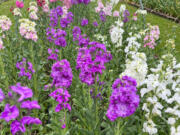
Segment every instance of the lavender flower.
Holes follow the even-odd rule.
[[[53,53],[53,49],[50,49],[49,47],[48,52],[48,54],[51,56],[48,56],[48,60],[53,60],[57,61],[58,60],[58,56],[59,50],[57,49],[55,49]]]
[[[125,10],[123,13],[124,20],[122,21],[125,23],[129,21],[128,16],[130,16],[130,14],[128,10]]]
[[[104,22],[106,21],[106,16],[104,11],[100,11],[99,13],[100,19],[103,23]]]
[[[95,21],[96,22],[93,22],[94,27],[97,27],[98,25],[99,24]]]
[[[57,61],[54,65],[53,63],[52,69],[51,76],[53,79],[53,83],[51,84],[56,86],[54,87],[63,87],[67,88],[71,85],[73,76],[71,67],[70,66],[69,62],[65,59],[64,59],[60,61]]]
[[[139,96],[135,93],[137,92],[136,85],[137,85],[136,80],[132,78],[127,76],[123,76],[122,79],[116,79],[112,86],[113,91],[112,94],[110,98],[110,102],[108,110],[106,116],[112,121],[116,120],[119,117],[127,117],[131,115],[135,112],[137,107],[138,107],[140,100]]]
[[[25,124],[28,125],[37,124],[35,125],[42,124],[41,120],[38,119],[40,118],[35,118],[28,116],[24,116],[21,120],[22,124],[25,125]]]
[[[70,95],[67,90],[61,89],[63,88],[59,88],[57,89],[50,94],[50,96],[54,98],[59,104],[56,106],[55,111],[58,112],[62,110],[63,109],[69,109],[67,110],[71,111],[71,107],[68,102],[70,97]]]
[[[21,84],[19,83],[17,83],[16,86],[11,86],[10,89],[14,92],[20,95],[20,99],[19,97],[18,102],[20,102],[24,100],[24,99],[31,98],[33,95],[33,93],[31,89],[25,86],[21,86]]]
[[[5,97],[5,96],[1,88],[0,89],[0,102],[2,102]]]
[[[31,62],[26,62],[26,58],[22,58],[24,59],[20,62],[17,62],[16,66],[18,70],[19,69],[20,70],[19,74],[20,78],[21,76],[25,76],[28,77],[29,80],[31,80],[33,72],[34,73],[35,73],[35,69],[34,71],[33,66]]]
[[[29,101],[23,101],[21,105],[21,108],[30,109],[28,110],[36,109],[40,109],[41,108],[37,101],[31,101],[27,100]]]
[[[49,42],[53,42],[55,45],[65,47],[67,45],[65,37],[67,35],[65,31],[60,29],[57,29],[57,30],[53,28],[49,28],[45,29],[47,30],[46,34],[47,36],[47,40],[48,38]]]
[[[82,19],[81,24],[81,26],[85,26],[88,25],[88,19]]]
[[[89,48],[87,47],[80,48],[77,57],[77,61],[76,59],[77,64],[76,68],[81,70],[79,71],[81,71],[79,75],[81,81],[89,85],[95,84],[94,83],[96,78],[98,74],[102,74],[102,72],[105,68],[104,64],[110,61],[112,58],[111,54],[108,52],[107,51],[105,45],[97,42],[91,42],[89,43],[90,47]]]
[[[4,111],[1,113],[0,119],[3,119],[7,121],[8,122],[13,119],[16,119],[19,115],[19,109],[15,106],[17,105],[10,106],[10,104],[6,104]]]
[[[25,133],[26,130],[24,125],[20,122],[18,120],[14,120],[11,124],[11,131],[12,135],[16,135],[17,132],[20,132]]]

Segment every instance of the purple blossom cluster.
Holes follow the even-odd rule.
[[[123,22],[125,23],[129,21],[128,16],[130,16],[130,14],[128,10],[125,10],[123,13],[123,18],[124,16]]]
[[[136,94],[137,90],[136,87],[137,85],[136,80],[128,76],[123,76],[122,79],[119,78],[115,80],[115,81],[112,86],[113,91],[112,92],[110,99],[110,101],[109,108],[108,108],[106,116],[112,121],[116,120],[119,117],[127,117],[133,114],[136,110],[139,104],[140,100],[139,95]]]
[[[5,95],[4,95],[2,90],[0,88],[0,99],[1,103],[5,98],[6,100],[4,101],[13,101],[10,103],[14,103],[14,105],[10,105],[9,103],[6,104],[3,112],[1,113],[0,118],[0,119],[4,119],[7,123],[8,122],[12,121],[10,126],[11,128],[11,133],[14,135],[20,132],[25,133],[26,131],[25,125],[42,124],[41,120],[38,119],[40,118],[34,118],[30,116],[21,116],[21,109],[27,109],[28,111],[28,115],[30,115],[30,111],[33,109],[39,109],[41,108],[37,101],[33,101],[27,100],[25,99],[32,98],[33,94],[32,90],[29,88],[25,86],[21,86],[20,82],[19,84],[18,82],[15,86],[11,86],[10,89],[11,90],[6,97]],[[17,99],[18,95],[20,97]]]
[[[81,26],[84,26],[88,25],[88,19],[84,19],[86,18],[82,19],[81,24]]]
[[[58,21],[59,17],[63,15],[63,11],[62,7],[58,6],[57,7],[57,8],[52,9],[50,12],[50,26],[52,27],[56,27],[58,25]]]
[[[55,109],[56,112],[58,112],[62,110],[63,109],[69,109],[67,110],[71,111],[71,107],[69,103],[68,102],[70,97],[71,97],[67,90],[65,89],[59,88],[57,89],[50,94],[49,96],[53,97],[58,103],[58,104]]]
[[[16,66],[18,70],[19,69],[20,70],[19,75],[20,77],[24,76],[28,77],[29,80],[31,80],[33,72],[34,73],[35,73],[35,69],[34,71],[33,66],[31,62],[27,62],[26,59],[27,58],[22,58],[24,59],[20,62],[17,62]]]
[[[64,59],[60,61],[57,61],[57,62],[53,64],[52,69],[51,76],[53,79],[52,86],[55,86],[57,88],[61,87],[63,88],[67,88],[71,85],[73,76],[71,67],[70,66],[69,62],[65,59]]]
[[[88,46],[90,41],[89,38],[86,38],[86,35],[81,35],[81,29],[77,26],[76,25],[73,29],[73,41],[77,41],[79,46],[83,47],[87,47]]]
[[[77,4],[85,4],[86,5],[90,3],[90,0],[71,0],[71,3],[76,5]]]
[[[60,24],[62,28],[64,28],[68,27],[69,24],[73,22],[73,16],[72,12],[68,12],[68,13],[64,15],[63,10],[63,8],[59,6],[57,6],[57,7],[51,10],[50,13],[50,25],[52,28],[56,28],[54,27],[58,26],[59,19],[60,17]],[[63,17],[64,16],[66,17]]]
[[[66,38],[65,38],[67,34],[66,35],[66,31],[60,29],[48,28],[46,30],[47,40],[48,38],[49,42],[51,42],[58,46],[65,47],[67,45]]]
[[[100,19],[103,23],[104,22],[106,21],[106,16],[105,12],[101,10],[99,13]]]
[[[48,55],[48,60],[53,60],[57,61],[58,60],[58,56],[59,50],[57,49],[50,49],[49,47],[48,51],[49,57]]]
[[[97,80],[98,74],[102,74],[102,71],[105,70],[105,66],[104,64],[110,61],[112,58],[111,54],[106,49],[105,45],[94,41],[89,43],[90,47],[84,47],[79,49],[77,57],[77,63],[76,68],[80,70],[80,72],[79,76],[81,81],[86,84],[91,85],[95,83],[95,80]]]
[[[69,26],[69,24],[73,22],[73,18],[74,14],[73,16],[72,12],[68,12],[66,16],[60,19],[60,24],[62,28],[65,28]]]

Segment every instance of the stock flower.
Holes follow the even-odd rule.
[[[93,26],[96,27],[98,26],[98,24],[95,20],[95,22],[93,22]]]
[[[19,8],[14,8],[13,11],[13,15],[18,16],[22,16],[22,15]]]
[[[19,8],[23,8],[24,6],[24,5],[23,1],[16,1],[16,7]]]
[[[81,26],[85,26],[88,25],[88,19],[82,19],[81,24]]]
[[[5,96],[1,88],[0,89],[0,102],[2,102],[5,97]]]
[[[49,48],[48,50],[48,54],[51,56],[48,56],[48,60],[53,60],[57,61],[58,59],[58,54],[59,50],[57,49],[54,50]]]
[[[53,42],[55,45],[65,47],[67,45],[65,37],[66,36],[66,32],[64,30],[51,28],[47,28],[46,30],[47,40],[48,38],[49,42]]]
[[[106,16],[104,11],[100,11],[99,16],[100,16],[100,20],[103,22],[107,21],[106,20]]]
[[[35,109],[40,109],[41,108],[37,101],[31,101],[27,100],[29,101],[23,101],[21,104],[21,108],[25,108],[30,110]]]
[[[38,38],[37,35],[36,28],[35,30],[36,23],[31,21],[28,19],[20,19],[19,21],[20,25],[19,29],[21,36],[22,36],[27,39],[29,40],[30,39],[36,42]]]
[[[20,70],[19,75],[20,77],[24,76],[28,77],[29,80],[31,80],[32,75],[35,71],[33,68],[33,66],[31,62],[26,62],[26,58],[22,58],[24,59],[20,62],[17,62],[16,66],[18,70],[19,69]]]
[[[114,11],[113,14],[114,17],[119,17],[119,12],[118,11]]]
[[[1,16],[0,17],[0,27],[2,30],[3,31],[8,31],[9,30],[11,25],[12,25],[11,21],[7,16],[3,15]]]
[[[62,110],[64,108],[65,109],[69,109],[67,110],[71,111],[71,107],[69,103],[68,103],[70,96],[70,95],[67,90],[60,88],[57,89],[50,94],[50,96],[54,98],[59,104],[56,106],[55,111],[58,112]]]
[[[54,87],[63,87],[67,88],[71,85],[73,76],[71,67],[70,66],[69,62],[65,59],[64,59],[60,61],[57,61],[54,65],[53,63],[52,69],[51,76],[53,79],[53,83],[51,84],[56,86]]]
[[[144,40],[144,47],[148,46],[150,48],[154,49],[154,48],[156,45],[156,40],[160,39],[159,38],[160,33],[159,28],[158,26],[153,26],[149,25],[148,32],[147,32],[145,37]]]
[[[16,135],[16,133],[20,131],[20,132],[25,133],[26,130],[24,125],[20,122],[18,120],[14,120],[11,124],[10,128],[11,126],[11,131],[12,135]]]
[[[108,108],[106,116],[112,121],[116,120],[119,117],[127,117],[131,115],[135,112],[137,107],[138,107],[140,100],[139,96],[135,93],[137,92],[136,85],[136,80],[132,78],[127,76],[123,76],[122,79],[116,79],[112,86],[113,91],[112,92],[110,99],[110,101],[109,108]]]
[[[78,52],[76,63],[77,63],[76,68],[80,70],[80,74],[79,75],[80,79],[82,82],[87,84],[90,85],[94,84],[94,83],[97,78],[97,74],[102,74],[102,72],[105,68],[105,66],[104,64],[110,61],[112,58],[111,54],[107,51],[105,45],[94,41],[89,43],[90,47],[91,48],[86,47],[80,48]]]
[[[17,105],[10,106],[10,104],[6,104],[4,111],[1,113],[0,119],[3,119],[7,121],[5,122],[8,122],[13,119],[16,119],[19,115],[19,109],[15,106]]]
[[[24,100],[24,99],[31,98],[33,95],[33,93],[31,89],[25,86],[21,86],[20,82],[19,84],[18,82],[15,86],[11,86],[10,89],[14,92],[20,95],[20,99],[19,97],[18,102],[20,102]]]
[[[38,118],[34,118],[30,116],[24,116],[21,120],[22,124],[25,125],[30,125],[34,124],[39,125],[37,124],[42,124],[41,120]]]
[[[125,23],[129,21],[128,16],[130,16],[130,14],[128,10],[125,10],[123,13],[123,18],[124,16],[123,22]]]

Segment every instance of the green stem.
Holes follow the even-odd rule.
[[[33,82],[34,92],[35,94],[34,93],[36,99],[38,96],[37,83],[37,72],[34,58],[34,52],[33,48],[34,46],[32,42],[29,44],[30,49],[31,59],[31,60],[34,70],[35,68],[35,73],[33,73]]]
[[[8,78],[4,69],[4,65],[3,60],[1,54],[0,55],[0,64],[1,70],[1,74],[5,79],[4,78],[5,83],[5,87],[7,91],[8,89],[9,83],[8,82]]]

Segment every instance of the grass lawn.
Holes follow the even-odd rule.
[[[159,46],[157,46],[157,48],[159,52],[160,55],[161,53],[161,48],[162,50],[165,43],[166,40],[170,38],[174,35],[176,36],[176,52],[177,50],[176,56],[179,62],[180,62],[180,24],[178,24],[174,22],[158,16],[150,13],[146,16],[146,21],[152,24],[153,25],[158,25],[160,29],[161,34],[160,35],[161,42]],[[15,5],[15,0],[10,0],[5,2],[1,4],[0,5],[0,15],[6,15],[12,19],[13,19],[12,13],[10,13],[10,10],[9,10],[12,5]],[[137,9],[137,8],[127,5],[128,10],[133,14]],[[24,10],[26,10],[28,6],[29,1],[32,1],[30,0],[26,0],[25,2],[25,6]],[[121,3],[119,3],[116,8],[119,9]]]

